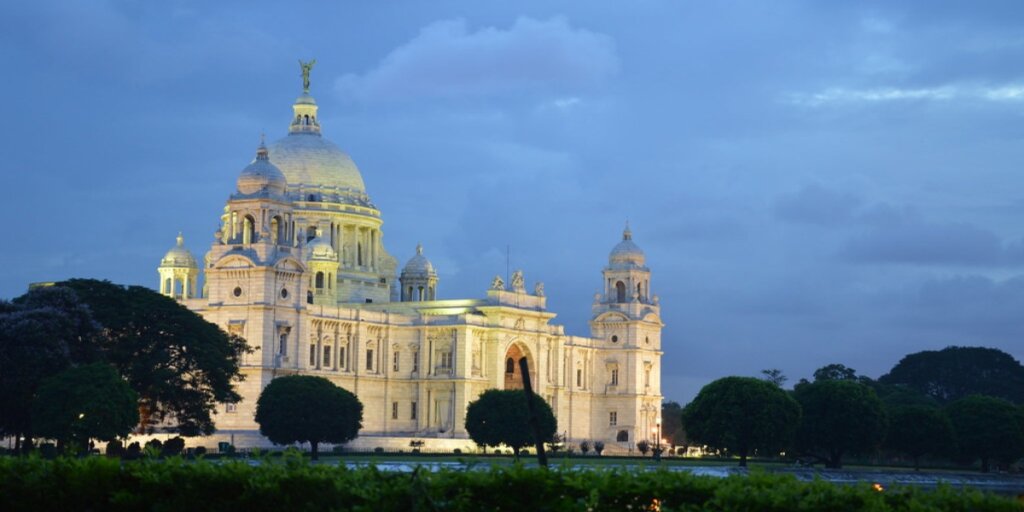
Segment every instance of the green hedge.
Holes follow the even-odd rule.
[[[942,487],[935,491],[901,488],[878,492],[866,485],[834,485],[822,481],[800,482],[791,476],[760,473],[726,478],[701,477],[677,472],[630,470],[541,470],[514,466],[475,470],[393,473],[371,467],[352,470],[341,466],[311,465],[294,457],[252,465],[239,461],[216,463],[207,461],[189,462],[178,459],[130,462],[101,458],[43,460],[2,457],[0,461],[0,510],[193,511],[205,510],[282,511],[364,510],[369,511],[449,510],[570,511],[723,510],[762,511],[871,511],[897,510],[918,511],[1023,511],[1024,505],[1008,497]]]

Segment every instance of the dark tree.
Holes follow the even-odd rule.
[[[797,433],[798,449],[817,454],[826,461],[827,468],[840,468],[843,456],[849,454],[868,453],[878,448],[885,435],[887,423],[882,404],[872,388],[854,380],[821,380],[813,383],[808,383],[797,385],[793,393],[802,408],[803,416]]]
[[[138,396],[112,366],[102,363],[94,363],[66,370],[44,381],[39,388],[32,407],[32,424],[37,435],[59,441],[57,446],[65,446],[71,441],[77,448],[86,448],[90,439],[109,441],[128,435],[138,423]]]
[[[468,404],[464,425],[472,440],[480,445],[487,446],[508,445],[518,455],[520,449],[535,443],[533,432],[529,424],[526,396],[524,390],[500,390],[492,389],[484,392],[474,401]],[[539,396],[533,395],[534,403],[542,438],[541,442],[553,442],[558,423],[549,405]]]
[[[934,398],[942,403],[947,403],[975,394],[1002,398],[1018,404],[1024,404],[1024,366],[1007,353],[992,348],[951,346],[939,351],[925,351],[907,355],[886,375],[878,379],[885,384],[902,384]]]
[[[920,469],[920,457],[927,455],[939,455],[947,452],[954,441],[952,425],[947,417],[939,408],[922,405],[907,405],[887,408],[889,421],[885,444],[888,449],[911,457],[916,471]]]
[[[800,421],[800,408],[794,399],[786,392],[774,384],[756,378],[744,377],[724,377],[704,386],[697,396],[683,411],[682,420],[691,441],[738,454],[740,458],[740,466],[746,466],[748,456],[756,451],[766,454],[776,454],[789,444]]]
[[[70,365],[75,354],[89,352],[84,347],[93,345],[100,331],[89,315],[89,311],[78,303],[70,290],[45,287],[32,290],[14,302],[0,302],[0,434],[16,438],[16,448],[20,448],[21,438],[25,438],[25,450],[31,446],[31,403],[38,387],[45,379],[62,371]]]
[[[789,378],[783,374],[782,370],[774,368],[772,369],[765,369],[761,371],[762,375],[763,375],[762,379],[775,385],[781,388]]]
[[[597,455],[601,456],[605,447],[605,443],[602,441],[598,440],[593,443],[594,450]]]
[[[683,407],[676,402],[672,401],[662,403],[662,437],[666,439],[672,446],[687,446],[687,439],[685,430],[683,427],[682,419]]]
[[[273,379],[262,392],[257,403],[255,420],[260,426],[260,433],[276,444],[310,442],[313,460],[318,460],[318,445],[322,442],[340,444],[355,439],[361,427],[363,406],[355,395],[324,378],[314,376],[290,375]]]
[[[1003,399],[977,395],[972,395],[955,401],[947,406],[946,411],[951,421],[962,458],[967,461],[980,459],[982,471],[987,472],[992,461],[1008,464],[1024,456],[1024,421],[1021,417],[1021,411],[1011,403]]]
[[[212,413],[218,403],[233,403],[241,400],[232,383],[243,378],[239,370],[241,355],[250,350],[244,339],[227,333],[175,301],[147,288],[136,286],[123,287],[106,281],[75,279],[57,284],[73,289],[82,301],[88,305],[97,321],[103,326],[105,335],[101,344],[102,358],[116,367],[140,396],[141,428],[146,429],[165,420],[172,420],[180,434],[190,436],[213,433]]]
[[[846,367],[845,365],[835,363],[824,366],[818,369],[814,372],[813,377],[815,382],[827,380],[842,380],[857,381],[858,377],[854,369]]]
[[[637,448],[641,453],[644,457],[651,449],[650,443],[646,440],[642,440],[636,443]]]

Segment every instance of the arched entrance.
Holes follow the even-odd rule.
[[[524,358],[527,359],[530,372],[531,381],[535,391],[537,383],[535,363],[525,348],[520,346],[518,343],[513,343],[508,349],[503,359],[504,385],[504,389],[508,390],[513,389],[523,389],[523,380],[519,361]]]

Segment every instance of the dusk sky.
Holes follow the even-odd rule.
[[[652,292],[660,296],[665,327],[662,387],[666,398],[686,403],[710,380],[779,367],[793,382],[832,362],[878,378],[908,353],[956,344],[996,347],[1024,360],[1024,2],[645,1],[627,2],[144,2],[91,0],[7,2],[0,6],[0,46],[4,235],[0,298],[21,295],[29,283],[85,276],[157,287],[156,267],[180,230],[197,257],[206,252],[239,172],[252,159],[262,131],[270,141],[286,135],[293,100],[302,91],[298,60],[318,59],[311,80],[325,136],[352,155],[384,220],[384,244],[403,266],[420,241],[440,274],[439,298],[482,298],[494,274],[505,274],[506,245],[529,283],[545,281],[549,308],[571,334],[587,335],[592,296],[601,286],[600,272],[627,219],[652,271]]]

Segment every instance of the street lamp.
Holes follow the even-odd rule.
[[[653,430],[655,435],[655,443],[654,456],[655,460],[660,460],[661,452],[661,417],[656,418],[656,426]]]

